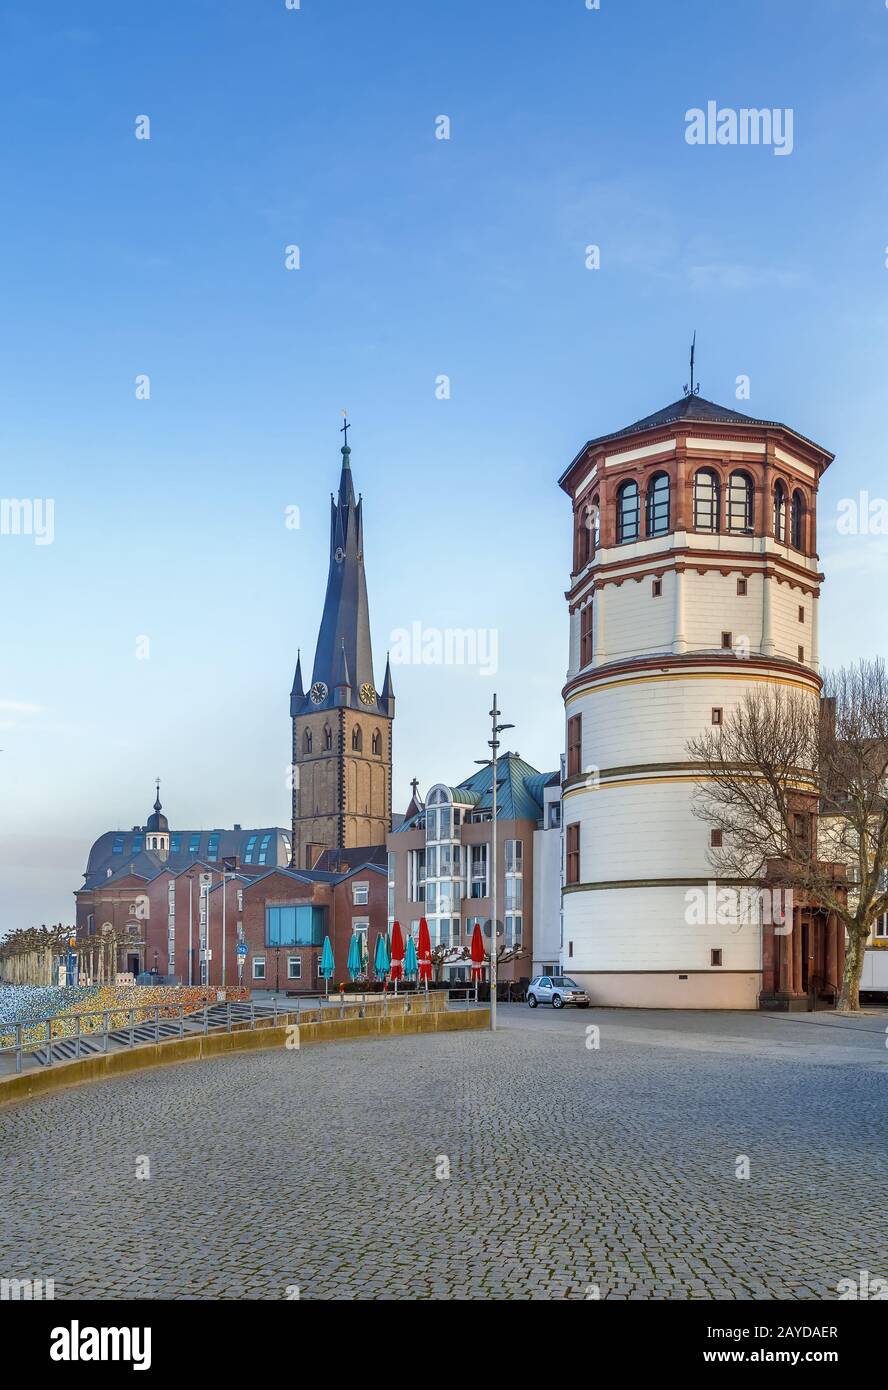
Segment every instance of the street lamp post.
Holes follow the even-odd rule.
[[[496,693],[494,693],[492,707],[489,713],[491,718],[492,739],[488,741],[493,756],[488,760],[475,760],[482,765],[492,766],[492,825],[491,848],[491,936],[490,959],[490,1023],[491,1031],[496,1031],[497,1015],[497,845],[497,759],[499,744],[499,734],[507,729],[513,728],[514,724],[497,722],[501,712],[498,707]]]

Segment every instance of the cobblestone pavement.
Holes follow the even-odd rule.
[[[531,1012],[512,1006],[498,1034],[456,1034],[337,1044],[186,1064],[65,1092],[0,1112],[0,1276],[54,1278],[56,1297],[264,1298],[457,1298],[650,1298],[831,1298],[840,1278],[888,1274],[879,1189],[887,1138],[885,1019],[874,1018],[844,1027],[744,1016]],[[586,1047],[588,1024],[601,1026],[600,1048]],[[736,1164],[745,1154],[751,1176],[738,1179]]]

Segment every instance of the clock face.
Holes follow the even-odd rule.
[[[317,681],[312,686],[310,692],[310,698],[314,704],[319,705],[326,699],[328,692],[328,687],[323,681]]]
[[[370,683],[366,682],[360,688],[359,694],[361,702],[368,706],[376,701],[376,693],[374,688]]]

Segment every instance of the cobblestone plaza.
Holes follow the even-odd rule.
[[[500,1032],[336,1044],[177,1066],[55,1094],[0,1113],[0,1203],[4,1276],[54,1278],[56,1298],[331,1299],[835,1298],[839,1279],[884,1274],[884,1221],[873,1195],[885,1155],[886,1017],[787,1016],[530,1011],[503,1007]]]

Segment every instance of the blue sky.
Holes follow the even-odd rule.
[[[148,6],[8,0],[0,14],[0,286],[0,496],[54,499],[54,544],[0,535],[0,770],[0,929],[69,917],[89,844],[102,830],[145,820],[157,773],[174,827],[287,823],[288,695],[297,647],[312,660],[326,576],[328,497],[338,480],[340,408],[350,410],[355,481],[365,497],[366,556],[378,681],[392,631],[412,624],[497,630],[496,678],[465,667],[396,667],[395,805],[406,803],[410,781],[460,780],[486,751],[486,714],[494,684],[520,753],[540,768],[555,768],[561,744],[571,523],[555,481],[584,439],[620,426],[680,396],[694,328],[703,395],[733,406],[736,376],[751,376],[750,414],[783,419],[838,455],[821,491],[822,657],[833,665],[884,649],[888,539],[836,534],[838,500],[888,489],[884,454],[888,252],[888,12],[881,0],[748,0],[742,5],[606,0],[593,12],[580,0],[304,0],[298,12],[278,0],[157,0]],[[793,108],[794,151],[686,144],[685,111],[713,99],[725,106]],[[601,246],[601,270],[584,268],[587,244]],[[136,400],[135,377],[150,375],[151,400]],[[285,247],[300,246],[301,270],[285,269]],[[437,116],[450,116],[451,140],[434,139]],[[150,116],[151,140],[134,138],[138,115]],[[435,397],[438,375],[451,377],[450,400]],[[286,508],[299,507],[300,528],[285,527]]]

